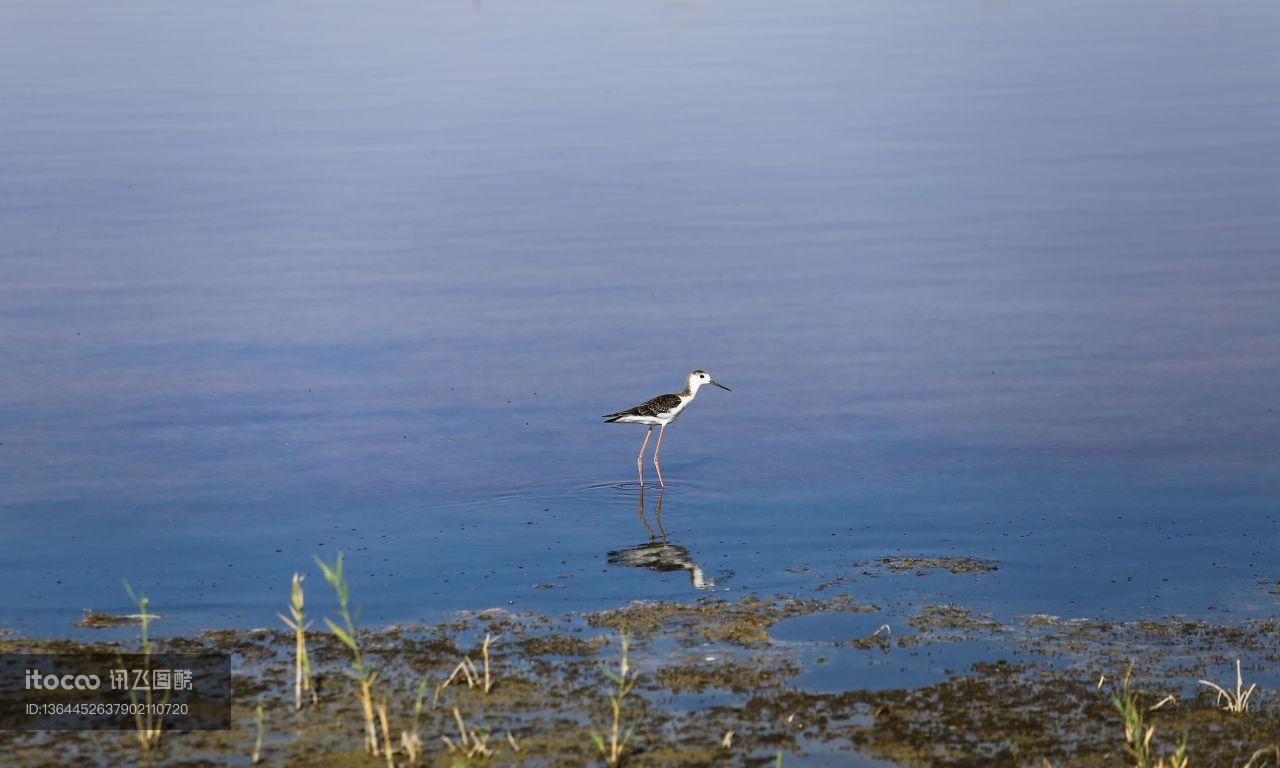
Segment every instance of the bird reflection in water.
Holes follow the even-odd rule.
[[[659,493],[654,512],[654,518],[659,534],[655,534],[646,516],[645,510],[644,489],[642,485],[637,509],[637,513],[649,534],[650,540],[646,543],[613,551],[608,554],[608,564],[642,568],[659,572],[688,571],[692,585],[695,589],[708,590],[715,586],[714,581],[706,578],[688,550],[683,546],[670,542],[662,523],[663,492]]]

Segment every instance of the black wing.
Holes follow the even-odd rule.
[[[630,409],[606,415],[602,417],[609,421],[614,421],[625,416],[643,416],[654,417],[677,408],[683,402],[677,394],[662,394]]]

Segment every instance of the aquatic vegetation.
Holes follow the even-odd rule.
[[[256,765],[261,761],[261,751],[265,730],[265,717],[264,708],[260,699],[255,707],[255,714],[256,734],[251,759],[251,764]]]
[[[456,741],[446,736],[440,736],[451,754],[456,754],[469,759],[478,757],[485,758],[491,757],[495,752],[487,745],[489,737],[488,732],[468,728],[458,708],[455,706],[452,711],[460,735]]]
[[[377,709],[377,713],[383,740],[383,750],[388,768],[395,768],[394,757],[394,750],[391,743],[387,711],[387,701],[384,697],[378,704]]]
[[[140,617],[136,614],[127,614],[119,615],[85,608],[82,617],[72,622],[72,626],[79,628],[100,629],[129,626],[138,621]],[[150,618],[158,618],[153,614]]]
[[[304,595],[301,583],[305,577],[294,572],[291,587],[290,618],[278,613],[277,615],[285,625],[295,632],[295,682],[294,691],[295,709],[302,709],[302,691],[310,691],[313,706],[318,702],[311,667],[306,645],[306,630],[310,628],[314,622],[305,622],[304,609]]]
[[[1248,711],[1249,702],[1257,687],[1256,683],[1252,684],[1247,690],[1243,688],[1241,662],[1238,658],[1236,663],[1237,679],[1237,684],[1234,691],[1230,691],[1210,681],[1200,679],[1197,683],[1211,688],[1218,693],[1215,699],[1215,705],[1225,701],[1223,708],[1234,714],[1242,714]]]
[[[1280,743],[1269,747],[1265,747],[1254,752],[1242,768],[1266,768],[1272,764],[1270,759],[1274,758],[1275,762],[1275,766],[1280,766]]]
[[[478,675],[469,659],[465,657],[453,669],[448,677],[434,688],[432,708],[436,707],[442,693],[457,677],[461,673],[466,682],[469,689],[476,685]]]
[[[338,599],[341,625],[326,617],[325,623],[332,633],[350,652],[349,674],[358,686],[357,695],[361,703],[364,719],[365,750],[374,756],[379,752],[374,716],[372,689],[379,673],[368,664],[358,642],[356,620],[350,609],[350,588],[344,574],[344,562],[343,553],[339,552],[333,565],[329,565],[316,555],[315,560]]]
[[[130,703],[134,705],[135,734],[142,751],[147,752],[159,745],[163,726],[163,716],[155,712],[152,689],[148,686],[144,689],[143,706],[138,708],[138,698],[135,688],[129,688]],[[124,589],[137,608],[137,614],[130,618],[137,618],[140,626],[140,652],[143,658],[143,667],[146,677],[150,677],[150,661],[153,648],[149,633],[150,621],[156,616],[148,612],[149,601],[146,596],[136,594],[125,581]],[[167,701],[170,695],[167,689],[162,701]]]
[[[942,569],[954,574],[966,574],[991,572],[999,570],[999,564],[993,560],[967,556],[885,556],[875,561],[894,573],[914,572],[916,575],[923,576],[931,569]],[[866,563],[854,563],[856,567]]]
[[[589,615],[586,620],[591,627],[606,627],[643,637],[658,633],[676,633],[684,636],[691,642],[727,642],[750,647],[764,647],[770,642],[768,629],[783,619],[829,610],[859,612],[880,610],[876,607],[860,605],[839,594],[835,599],[823,601],[808,601],[781,596],[768,599],[748,597],[733,601],[704,598],[693,604],[669,602],[636,602],[624,607]]]
[[[492,682],[490,672],[490,658],[489,649],[492,641],[497,638],[492,638],[490,634],[486,633],[482,646],[483,676],[484,685],[483,690],[486,695],[492,690]]]
[[[883,624],[869,635],[864,638],[848,641],[848,644],[855,648],[866,649],[877,648],[885,653],[889,653],[890,647],[888,638],[892,636],[892,632],[891,627],[887,624]]]
[[[420,722],[427,685],[425,678],[419,684],[416,692],[411,723],[411,730],[401,730],[401,746],[408,757],[411,765],[416,765],[423,746],[420,736]]]
[[[492,690],[493,682],[490,670],[490,647],[497,638],[493,637],[487,632],[481,646],[483,671],[479,669],[469,656],[465,656],[453,669],[450,675],[435,688],[432,705],[433,709],[437,706],[439,698],[443,691],[461,674],[466,682],[469,690],[479,686],[486,695]]]
[[[624,631],[621,635],[621,650],[618,673],[607,672],[608,679],[616,686],[609,696],[612,712],[611,727],[608,734],[608,745],[602,735],[593,730],[591,736],[598,750],[605,758],[607,763],[611,768],[619,765],[624,751],[634,733],[634,727],[628,727],[624,734],[621,730],[621,709],[624,700],[634,689],[639,674],[630,669],[628,656],[630,640],[629,634]]]
[[[1133,758],[1135,768],[1188,768],[1187,744],[1184,738],[1172,756],[1157,756],[1151,745],[1157,726],[1145,724],[1146,713],[1163,705],[1168,698],[1150,709],[1144,707],[1140,693],[1131,686],[1132,663],[1125,674],[1119,691],[1113,693],[1111,699],[1113,706],[1120,714],[1123,720],[1126,752]]]
[[[258,764],[443,766],[534,765],[775,765],[778,752],[798,760],[848,749],[892,765],[961,768],[974,765],[1178,767],[1217,764],[1249,768],[1280,768],[1275,714],[1256,691],[1244,713],[1222,712],[1206,694],[1193,703],[1164,695],[1187,684],[1186,664],[1244,655],[1275,637],[1271,620],[1170,631],[1168,622],[1064,622],[1034,626],[1025,635],[965,620],[965,636],[1057,660],[980,662],[927,685],[807,690],[801,682],[836,654],[862,659],[850,642],[739,644],[732,632],[710,647],[698,629],[720,615],[744,624],[752,611],[765,622],[780,612],[831,612],[843,602],[781,603],[742,597],[732,603],[710,602],[687,615],[652,606],[675,620],[640,637],[630,632],[621,656],[600,646],[618,642],[619,631],[591,632],[585,614],[565,617],[475,613],[444,623],[359,629],[359,648],[380,674],[372,692],[377,757],[356,747],[351,730],[333,724],[359,722],[363,703],[343,679],[351,660],[350,648],[329,630],[306,638],[317,682],[328,692],[287,726],[292,737],[267,744],[264,735],[283,731],[268,719],[293,708],[293,633],[228,630],[149,641],[159,651],[228,652],[238,655],[235,728],[206,738],[174,734],[170,716],[160,748],[136,757],[133,738],[111,740],[92,732],[65,732],[54,745],[34,735],[5,734],[5,765],[80,764],[83,755],[98,755],[98,765],[122,765],[142,759],[156,768],[200,762],[228,764],[258,755]],[[475,637],[466,671],[457,671],[451,684],[462,689],[470,671],[473,685],[431,712],[426,695],[464,656],[453,637]],[[14,651],[102,648],[91,644],[0,636]],[[1138,646],[1144,652],[1130,675],[1083,680],[1081,669],[1112,669]],[[949,634],[930,633],[908,648],[943,650]],[[695,705],[708,695],[727,705],[711,713]],[[1264,649],[1256,674],[1269,675],[1275,664]],[[486,632],[491,693],[483,694]],[[890,635],[883,629],[867,638],[873,648]],[[639,626],[642,615],[633,609],[625,616]],[[336,609],[327,614],[346,631]],[[644,739],[646,726],[662,737]],[[630,657],[644,648],[643,665]]]

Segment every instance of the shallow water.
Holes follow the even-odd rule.
[[[392,3],[374,11],[352,5],[4,4],[0,22],[0,446],[1,626],[61,635],[83,608],[124,611],[123,578],[150,596],[165,629],[274,625],[292,572],[343,549],[366,621],[382,624],[489,605],[543,611],[608,607],[633,599],[695,598],[690,573],[609,565],[609,552],[646,543],[632,471],[643,429],[598,423],[598,415],[680,387],[685,371],[702,366],[735,391],[705,390],[664,444],[663,527],[722,593],[805,594],[839,575],[856,600],[910,605],[951,600],[1000,614],[1265,616],[1280,606],[1280,386],[1280,133],[1280,12],[1273,3],[828,3]],[[852,564],[891,554],[981,556],[1001,563],[992,575],[863,575]],[[317,573],[309,602],[324,610]]]

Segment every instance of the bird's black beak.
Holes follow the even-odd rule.
[[[730,388],[713,380],[709,380],[709,383],[726,391],[732,391]]]

